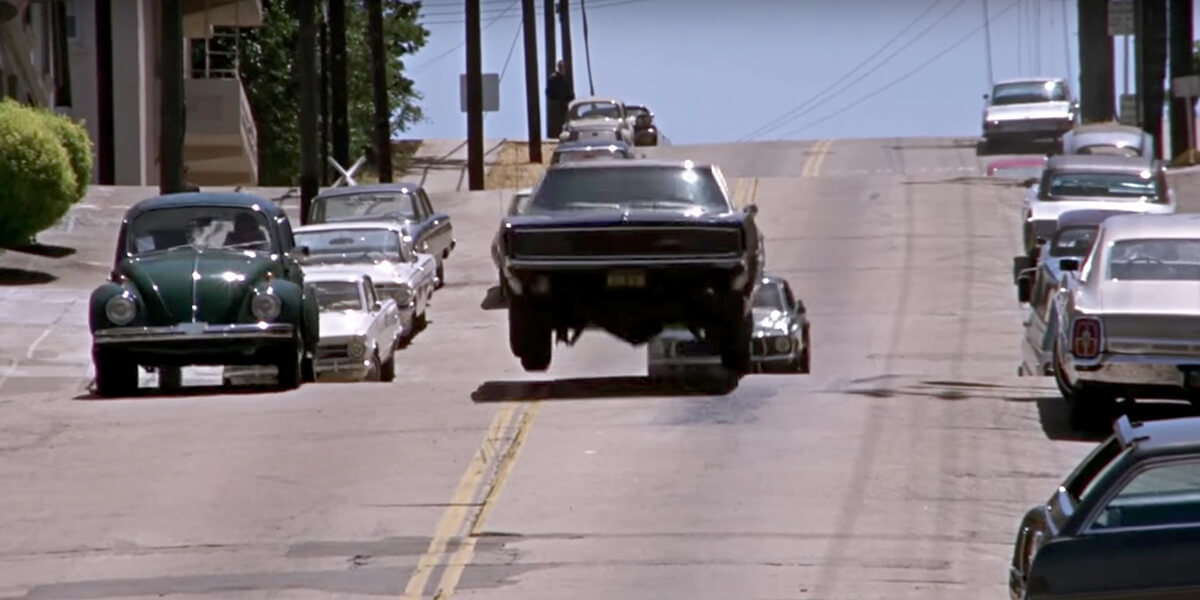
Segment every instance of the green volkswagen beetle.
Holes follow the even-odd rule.
[[[180,384],[180,367],[187,365],[274,365],[278,368],[280,388],[291,389],[313,379],[312,361],[319,336],[316,296],[306,287],[298,260],[308,249],[296,246],[289,221],[283,209],[270,200],[244,193],[179,193],[147,199],[128,209],[118,235],[115,265],[109,279],[91,294],[89,323],[92,334],[96,389],[100,396],[122,396],[138,389],[138,365],[159,369],[160,387],[173,388]]]

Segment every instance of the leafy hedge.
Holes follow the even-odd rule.
[[[73,204],[84,196],[91,178],[92,164],[92,146],[89,136],[80,124],[44,109],[28,107],[11,100],[0,101],[0,245],[24,244],[39,232],[52,226],[62,218]]]

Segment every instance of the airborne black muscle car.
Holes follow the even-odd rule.
[[[1093,599],[1116,600],[1179,600],[1200,598],[1200,571],[1195,568],[1200,547],[1200,418],[1184,418],[1132,424],[1124,415],[1115,421],[1114,433],[1087,456],[1044,503],[1029,509],[1020,523],[1008,573],[1011,600]]]
[[[500,268],[503,288],[509,303],[510,349],[527,371],[544,371],[550,364],[554,337],[572,345],[588,327],[602,329],[633,345],[642,345],[669,326],[682,326],[719,346],[723,365],[740,375],[749,371],[752,330],[751,300],[762,277],[762,240],[754,218],[758,210],[753,204],[739,211],[733,206],[725,179],[718,167],[683,161],[638,160],[570,163],[549,168],[522,214],[505,217],[500,226]]]

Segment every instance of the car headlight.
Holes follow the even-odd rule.
[[[136,306],[133,300],[126,293],[112,297],[105,303],[105,314],[107,319],[114,325],[121,326],[129,324],[134,318],[136,314]]]
[[[355,340],[348,345],[347,352],[349,357],[353,359],[360,359],[366,354],[366,346],[364,342],[360,340]]]
[[[791,342],[790,338],[786,337],[776,337],[774,343],[774,347],[777,352],[786,352],[790,350],[791,346]]]
[[[413,299],[414,295],[414,291],[412,287],[409,283],[403,282],[393,287],[393,297],[399,307],[407,306]]]
[[[281,311],[282,305],[280,299],[274,294],[269,292],[256,293],[251,302],[251,311],[254,317],[262,321],[271,321],[278,317]]]

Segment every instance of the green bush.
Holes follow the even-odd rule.
[[[73,203],[81,200],[85,195],[91,180],[93,165],[93,149],[92,140],[83,126],[69,117],[57,114],[49,110],[42,109],[38,111],[44,119],[46,125],[57,137],[67,153],[71,169],[75,177],[75,191]]]
[[[67,211],[74,202],[78,187],[67,150],[46,124],[46,119],[36,110],[10,100],[0,101],[0,245],[26,244],[38,232],[54,225]]]

